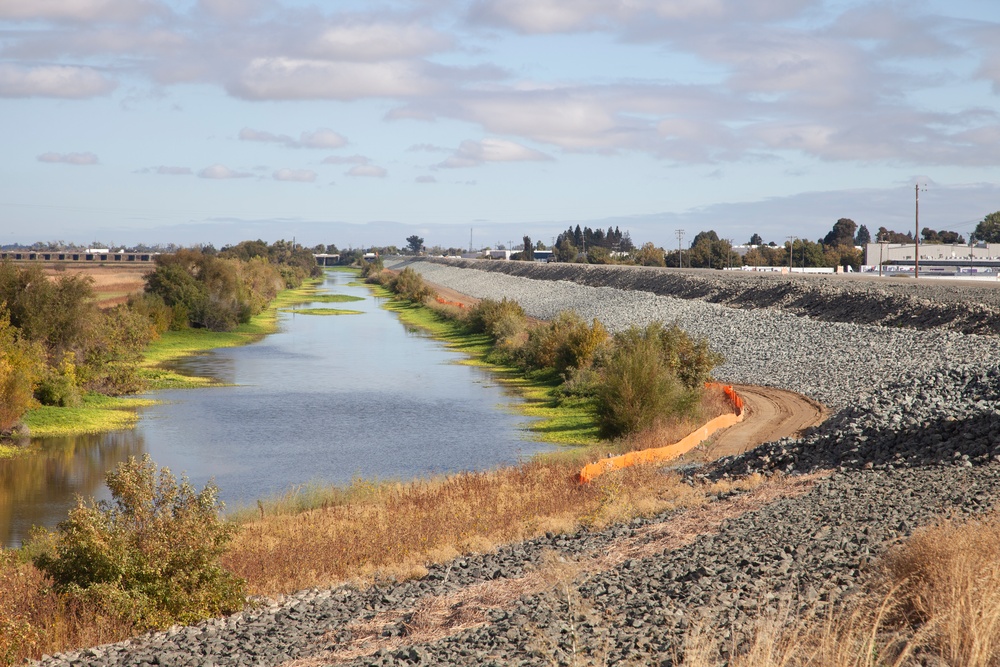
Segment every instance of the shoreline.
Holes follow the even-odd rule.
[[[142,396],[161,390],[227,386],[209,377],[188,376],[166,368],[166,364],[184,358],[208,353],[216,349],[249,345],[279,330],[278,314],[282,308],[301,303],[308,303],[318,290],[322,278],[305,280],[301,286],[281,291],[264,311],[231,332],[214,332],[203,329],[186,329],[178,331],[168,331],[147,346],[139,366],[139,373],[147,384]],[[136,409],[156,403],[156,399],[136,396],[107,396],[93,392],[87,392],[80,407],[39,406],[26,413],[23,420],[30,430],[30,439],[53,437],[90,435],[134,428],[140,419]],[[0,457],[4,457],[6,450],[14,450],[6,456],[28,455],[32,449],[15,445],[0,449]]]

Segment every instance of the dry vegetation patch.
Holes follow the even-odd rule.
[[[881,560],[866,593],[821,616],[796,616],[784,610],[762,617],[751,640],[729,660],[720,659],[718,639],[707,625],[696,628],[688,635],[680,664],[689,667],[728,665],[732,667],[906,667],[927,666],[998,667],[1000,661],[1000,517],[996,512],[984,518],[960,523],[948,521],[917,531],[911,538],[891,549]]]

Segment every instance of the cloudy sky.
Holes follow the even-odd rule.
[[[396,243],[415,231],[434,245],[484,245],[530,236],[547,242],[570,223],[628,228],[634,240],[676,247],[675,229],[684,229],[688,240],[706,228],[740,243],[754,233],[781,243],[787,235],[821,238],[840,216],[874,228],[913,229],[915,183],[927,185],[920,195],[920,225],[969,232],[985,214],[1000,209],[1000,4],[995,0],[918,0],[890,2],[843,0],[226,0],[0,0],[0,243],[43,241],[225,243],[256,237],[353,246]]]

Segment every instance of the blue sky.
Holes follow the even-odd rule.
[[[821,238],[841,216],[871,228],[913,229],[915,183],[928,185],[920,200],[920,225],[968,232],[1000,203],[1000,5],[993,0],[878,2],[803,0],[410,0],[320,3],[262,0],[1,0],[0,5],[0,242],[228,243],[255,237],[343,245],[398,244],[415,232],[431,245],[484,245],[531,237],[547,242],[568,224],[628,228],[634,240],[675,247],[677,228],[688,237],[708,228],[739,243],[754,233],[780,243],[788,235]]]

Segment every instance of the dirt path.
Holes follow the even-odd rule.
[[[747,415],[743,421],[717,434],[684,457],[687,462],[706,462],[747,451],[763,443],[798,434],[805,429],[822,423],[828,416],[828,410],[822,405],[800,394],[776,388],[745,385],[734,385],[734,389],[743,398]]]

